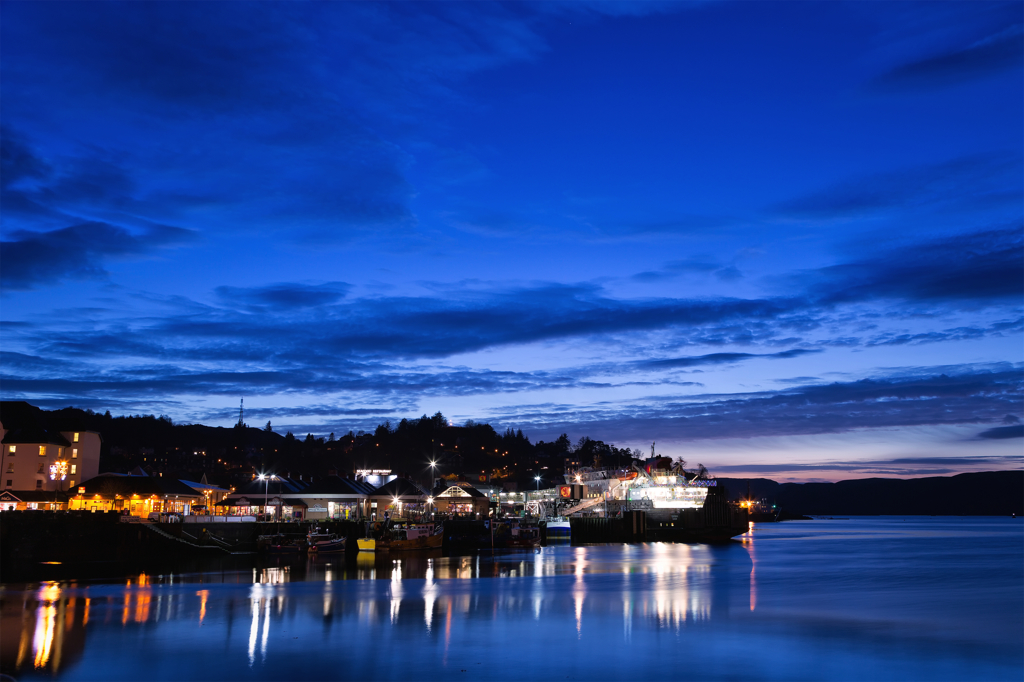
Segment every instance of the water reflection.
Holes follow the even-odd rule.
[[[335,619],[368,633],[384,625],[405,631],[417,623],[425,636],[432,637],[443,622],[443,648],[447,652],[458,624],[478,620],[494,622],[525,617],[545,628],[565,610],[572,614],[574,637],[582,640],[591,620],[606,617],[608,590],[613,589],[622,608],[624,636],[630,638],[635,618],[676,625],[708,617],[715,599],[726,601],[722,587],[705,580],[711,567],[712,549],[679,545],[644,545],[611,551],[605,547],[562,547],[499,555],[444,557],[439,551],[407,555],[361,554],[347,561],[342,557],[323,557],[300,563],[270,563],[242,572],[153,575],[141,572],[117,586],[46,583],[16,599],[10,588],[2,592],[3,642],[17,645],[16,650],[4,651],[4,670],[23,674],[30,669],[58,673],[68,660],[82,657],[86,632],[103,631],[113,625],[122,629],[144,626],[175,629],[185,624],[230,631],[236,613],[247,613],[249,628],[242,644],[246,666],[256,669],[273,658],[280,630],[304,631],[315,617],[328,629]],[[596,576],[617,576],[615,586],[591,583]],[[483,579],[485,588],[467,592],[462,586]],[[146,637],[160,636],[148,631]]]
[[[72,665],[88,665],[89,672],[76,677],[134,679],[147,677],[148,652],[187,649],[195,656],[178,658],[171,679],[251,676],[262,679],[288,679],[300,665],[314,678],[342,676],[352,678],[448,677],[482,660],[508,668],[497,677],[566,677],[560,663],[568,656],[593,677],[671,677],[673,656],[646,658],[640,668],[617,668],[618,662],[599,665],[593,652],[616,644],[654,646],[663,651],[695,650],[709,633],[731,633],[747,649],[762,641],[760,656],[777,656],[766,638],[803,621],[793,612],[794,604],[819,608],[822,599],[806,599],[813,590],[823,591],[820,566],[796,574],[792,561],[814,555],[794,553],[754,532],[727,546],[644,544],[628,546],[548,547],[526,552],[447,557],[439,552],[318,558],[303,562],[269,561],[243,571],[215,571],[178,575],[139,574],[117,585],[46,583],[25,590],[6,585],[0,595],[2,670],[21,679],[35,675],[58,676]],[[866,546],[853,564],[837,566],[849,575],[889,564],[863,559],[865,551],[891,557],[891,548]],[[827,610],[828,618],[868,621],[856,599]],[[766,628],[764,619],[782,608],[791,620]],[[127,652],[116,668],[101,653],[115,650]],[[803,636],[813,643],[822,627],[816,620]],[[422,666],[402,672],[397,666],[412,659]],[[800,575],[801,589],[782,589]],[[835,545],[828,545],[828,560],[837,563]],[[533,664],[516,655],[528,650]],[[905,618],[908,610],[886,609]]]

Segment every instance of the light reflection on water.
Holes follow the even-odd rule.
[[[438,679],[466,671],[486,679],[677,678],[682,670],[699,679],[750,677],[770,679],[1022,679],[1024,659],[1024,532],[1009,520],[868,520],[763,524],[724,546],[658,544],[549,547],[527,552],[446,557],[439,553],[323,557],[304,562],[261,565],[246,571],[214,571],[180,575],[136,575],[118,585],[47,583],[26,589],[6,584],[0,594],[2,670],[23,679],[38,674],[69,679],[287,679],[300,665],[309,679]]]

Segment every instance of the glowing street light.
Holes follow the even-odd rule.
[[[62,482],[67,479],[68,469],[68,461],[58,461],[49,467],[49,475],[51,480],[58,480]],[[62,487],[62,483],[58,483],[58,488],[63,492]]]
[[[269,480],[272,478],[277,480],[277,475],[266,475],[262,473],[257,477],[261,480],[265,481],[265,494],[264,517],[265,522],[266,520],[268,503],[269,493],[268,495],[269,487]]]
[[[535,478],[538,492],[539,490],[539,483],[541,479],[541,477],[540,475],[536,475]]]

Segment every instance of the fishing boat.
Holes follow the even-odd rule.
[[[297,540],[292,537],[278,534],[276,535],[265,535],[257,537],[257,548],[259,552],[270,554],[299,554],[304,548],[302,540]]]
[[[374,542],[374,551],[400,551],[441,548],[443,540],[443,527],[440,523],[436,525],[429,523],[413,524],[404,519],[390,519],[379,530]],[[361,550],[364,545],[360,544]]]
[[[549,517],[545,523],[546,535],[547,540],[571,540],[571,528],[569,519],[563,516]]]
[[[512,520],[507,534],[503,534],[501,545],[502,547],[512,549],[526,549],[540,546],[540,529],[538,526],[521,524],[516,520]]]
[[[308,551],[309,554],[344,553],[346,545],[346,538],[337,536],[336,534],[323,533],[316,529],[307,535]]]

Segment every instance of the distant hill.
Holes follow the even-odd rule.
[[[746,497],[749,483],[750,495],[756,499],[765,498],[791,514],[820,515],[979,515],[1008,516],[1013,513],[1024,517],[1024,471],[998,471],[960,474],[955,476],[906,479],[890,479],[876,478],[841,481],[834,483],[778,483],[769,479],[718,478],[719,482],[727,488],[729,499],[736,500]]]

